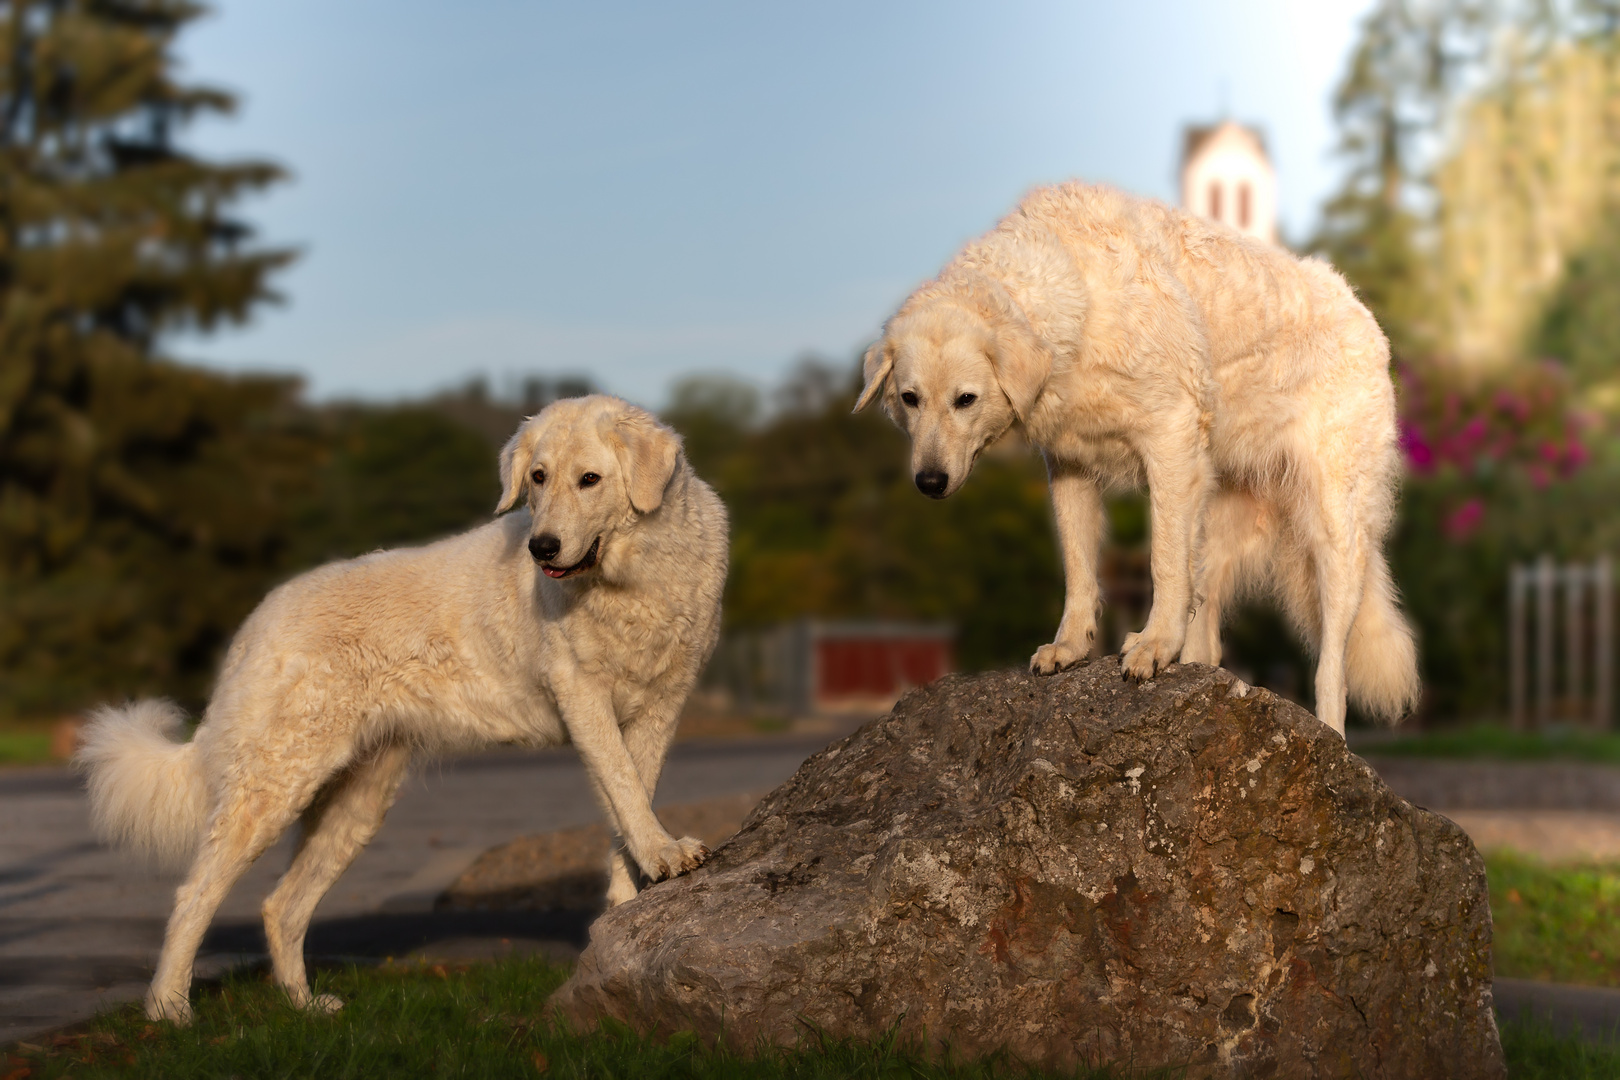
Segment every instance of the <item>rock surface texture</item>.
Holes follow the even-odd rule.
[[[1401,800],[1329,730],[1302,709],[1206,665],[1179,665],[1140,686],[1120,679],[1117,660],[1105,659],[1053,678],[1014,673],[949,677],[906,696],[893,712],[819,754],[757,807],[740,832],[696,872],[649,889],[596,922],[589,947],[552,1006],[579,1024],[609,1015],[648,1031],[696,1030],[749,1048],[760,1038],[789,1045],[813,1027],[834,1035],[873,1036],[893,1026],[971,1055],[1003,1048],[1029,1063],[1113,1062],[1124,1066],[1189,1065],[1189,1076],[1366,1077],[1498,1077],[1506,1075],[1492,1009],[1489,912],[1483,863],[1463,832],[1446,819]]]

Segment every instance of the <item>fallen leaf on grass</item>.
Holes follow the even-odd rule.
[[[544,1073],[549,1070],[549,1058],[542,1052],[536,1051],[532,1056],[532,1062],[537,1072]]]

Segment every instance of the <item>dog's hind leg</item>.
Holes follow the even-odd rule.
[[[1316,584],[1319,637],[1319,649],[1315,685],[1317,718],[1343,736],[1347,704],[1346,657],[1350,634],[1362,602],[1369,552],[1369,539],[1349,508],[1355,503],[1334,485],[1325,490],[1320,500],[1312,547],[1317,580]]]
[[[212,917],[242,873],[273,843],[293,820],[301,803],[275,787],[237,788],[221,794],[197,855],[177,894],[154,978],[144,1002],[148,1019],[167,1019],[183,1024],[190,1022],[189,992],[196,953]]]
[[[375,836],[408,770],[411,754],[406,747],[390,744],[335,776],[303,814],[304,835],[291,865],[262,907],[265,930],[275,980],[296,1007],[334,1012],[342,1002],[328,994],[313,999],[307,981],[303,950],[306,933],[317,904],[368,842]]]
[[[1222,490],[1211,500],[1206,516],[1201,548],[1201,566],[1196,593],[1200,603],[1190,624],[1180,660],[1219,666],[1222,654],[1220,628],[1225,609],[1246,583],[1264,578],[1275,544],[1276,512],[1265,499],[1244,491]]]

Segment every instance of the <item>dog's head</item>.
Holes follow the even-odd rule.
[[[614,397],[594,395],[558,401],[524,422],[500,453],[500,471],[503,494],[495,512],[502,513],[526,500],[531,513],[530,553],[548,577],[560,579],[587,573],[598,566],[617,532],[659,509],[682,452],[680,437],[649,413]]]
[[[880,394],[886,414],[912,439],[911,469],[918,489],[932,498],[945,498],[958,489],[983,449],[1006,432],[1015,419],[1026,419],[1051,373],[1051,358],[1019,312],[999,292],[986,289],[984,294],[924,291],[913,297],[889,323],[882,339],[867,352],[864,363],[865,386],[854,408],[859,411]]]

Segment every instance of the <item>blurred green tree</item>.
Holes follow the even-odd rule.
[[[461,418],[447,414],[440,403],[387,406],[337,405],[320,411],[324,457],[312,474],[302,502],[288,513],[291,540],[284,563],[289,571],[371,551],[443,537],[490,518],[499,494],[496,446]],[[515,416],[501,427],[501,442],[511,434],[519,419]]]
[[[1616,163],[1620,157],[1620,7],[1611,0],[1578,0],[1569,4],[1484,0],[1378,0],[1365,20],[1335,103],[1347,168],[1344,186],[1324,209],[1324,226],[1311,246],[1337,263],[1388,333],[1399,365],[1403,444],[1409,468],[1400,517],[1388,554],[1408,612],[1419,627],[1428,712],[1444,717],[1497,713],[1505,706],[1506,582],[1509,564],[1545,553],[1562,558],[1591,558],[1620,538],[1611,508],[1620,493],[1620,455],[1593,403],[1620,414],[1619,329],[1620,263],[1615,260]],[[1568,373],[1534,359],[1548,354],[1567,363]]]
[[[1568,259],[1562,279],[1547,304],[1532,347],[1537,354],[1554,357],[1567,364],[1589,400],[1611,416],[1620,415],[1620,207],[1610,211],[1587,244]]]
[[[758,389],[748,382],[723,374],[701,374],[687,377],[677,382],[663,411],[663,418],[682,433],[687,458],[700,476],[717,476],[731,457],[737,453],[761,417],[761,401]]]
[[[1038,645],[1051,639],[1061,613],[1063,586],[1041,461],[1014,437],[986,453],[958,495],[939,503],[917,493],[908,468],[909,451],[904,437],[876,408],[851,416],[859,376],[825,362],[805,361],[775,394],[777,408],[767,422],[758,421],[758,397],[747,384],[710,376],[678,385],[664,417],[684,433],[693,466],[726,500],[732,519],[732,563],[725,608],[728,625],[760,625],[803,616],[946,620],[958,625],[958,662],[968,668],[1023,663]]]
[[[1364,20],[1345,75],[1334,97],[1334,112],[1340,131],[1338,152],[1347,165],[1343,187],[1324,205],[1321,229],[1307,246],[1332,261],[1376,314],[1398,355],[1431,348],[1439,331],[1434,314],[1434,281],[1424,235],[1433,201],[1430,171],[1435,138],[1453,105],[1456,93],[1483,61],[1492,27],[1488,0],[1379,0]]]
[[[206,567],[274,564],[283,538],[273,524],[288,484],[300,484],[314,446],[288,419],[296,389],[284,380],[226,378],[178,367],[157,356],[163,333],[242,320],[273,295],[267,280],[293,253],[253,247],[249,228],[228,213],[235,200],[282,177],[268,162],[207,163],[179,150],[175,130],[198,116],[232,109],[229,94],[176,82],[171,47],[176,34],[203,9],[178,0],[12,0],[0,4],[0,371],[0,596],[6,615],[0,637],[0,707],[12,712],[77,704],[99,693],[175,688],[183,670],[206,665],[246,599],[207,594],[227,580]]]

